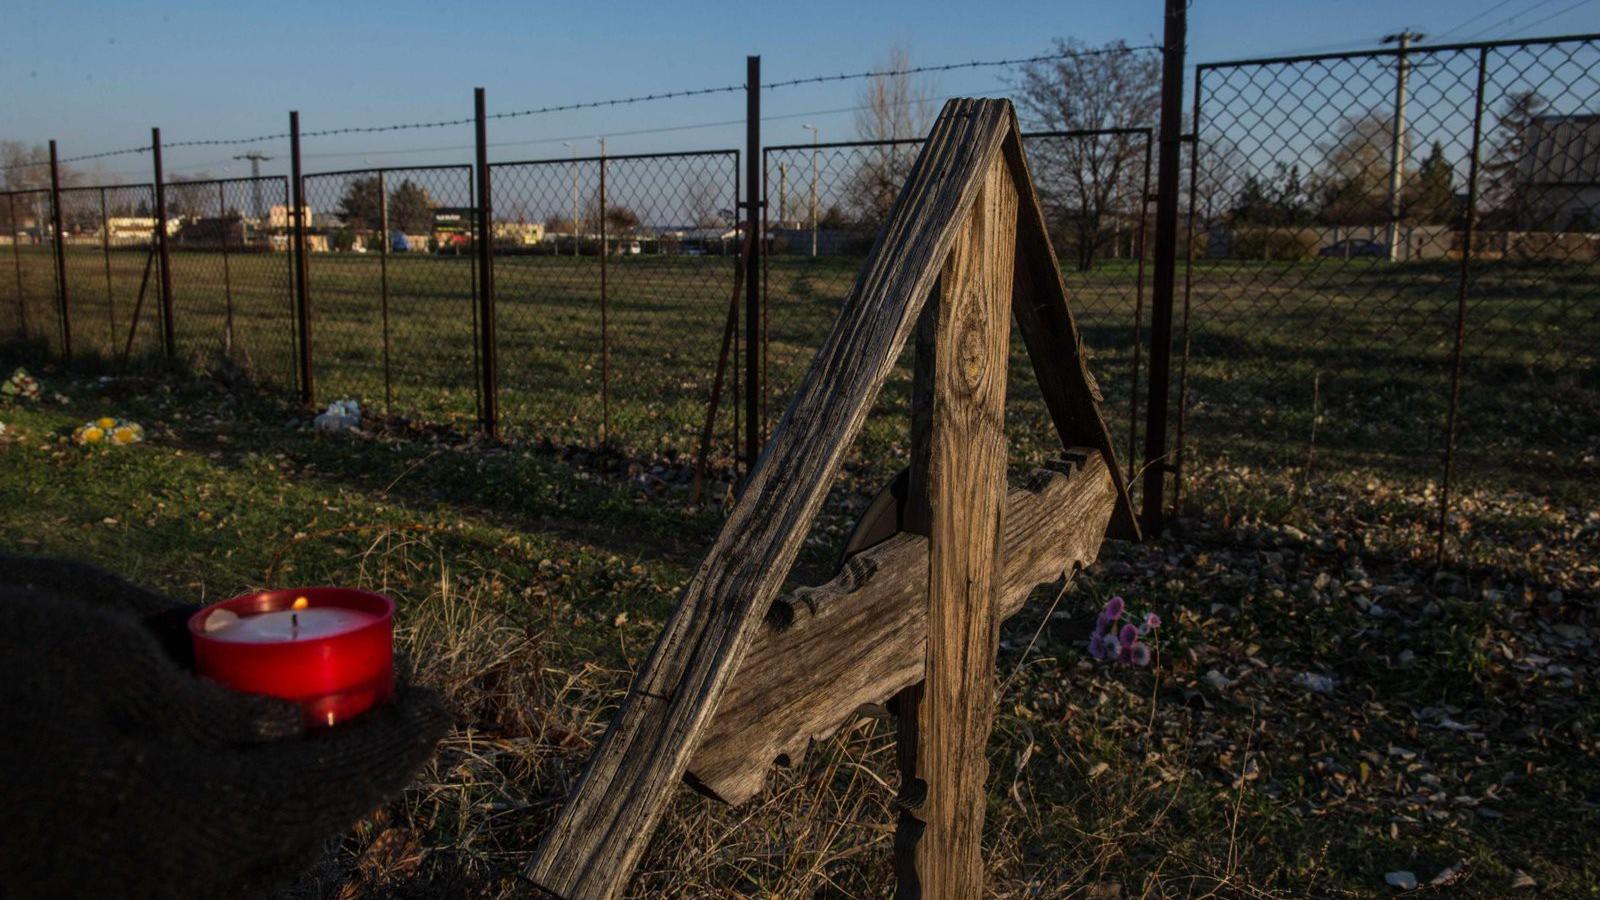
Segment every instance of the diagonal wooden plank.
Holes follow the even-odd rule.
[[[1110,470],[1119,495],[1109,537],[1135,541],[1140,539],[1139,525],[1129,497],[1125,475],[1117,463],[1112,437],[1100,408],[1101,397],[1084,359],[1081,335],[1072,312],[1057,257],[1049,238],[1043,208],[1038,198],[1020,138],[1014,122],[1004,148],[1021,201],[1017,234],[1017,256],[1013,310],[1042,394],[1063,447],[1086,445],[1099,448]]]
[[[751,473],[745,492],[689,585],[569,800],[557,818],[526,875],[543,890],[569,900],[614,897],[626,883],[726,686],[786,577],[847,450],[853,442],[914,323],[1014,119],[1005,101],[952,100],[946,105],[835,324]]]

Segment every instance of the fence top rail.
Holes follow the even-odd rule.
[[[42,187],[40,188],[26,188],[0,192],[0,196],[4,196],[10,198],[18,198],[30,195],[35,195],[42,194],[48,196],[51,192],[48,187]]]
[[[864,147],[899,146],[923,143],[924,138],[905,138],[903,139],[838,141],[815,143],[801,143],[767,146],[762,149],[768,152],[781,152],[814,149],[843,149]],[[1154,133],[1153,126],[1132,126],[1104,129],[1083,129],[1021,132],[1022,139],[1051,138],[1071,138],[1128,135],[1142,135],[1149,139]]]
[[[370,167],[310,173],[303,173],[302,179],[334,177],[358,175],[373,175],[381,173],[442,171],[453,170],[464,170],[471,171],[473,163],[455,163],[453,164],[428,164]]]
[[[164,186],[169,189],[199,186],[208,186],[279,182],[287,182],[289,176],[283,175],[264,175],[259,177],[243,176],[225,178],[166,181]]]
[[[512,160],[490,163],[491,168],[508,166],[553,164],[562,163],[589,163],[602,161],[611,162],[637,160],[713,156],[731,156],[737,158],[740,152],[736,149],[708,149],[704,150],[668,152],[652,152],[625,154],[613,154],[572,157],[554,157],[520,160]]]
[[[1329,53],[1237,59],[1202,63],[1196,65],[1197,74],[1212,69],[1276,65],[1392,56],[1478,50],[1600,41],[1600,32],[1569,35],[1430,45],[1413,45],[1402,49],[1398,46]]]
[[[146,182],[99,185],[83,185],[60,188],[60,193],[65,194],[75,192],[91,192],[134,189],[154,190],[154,183]]]

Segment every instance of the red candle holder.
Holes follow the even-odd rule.
[[[198,673],[239,691],[273,696],[299,704],[308,727],[328,727],[351,719],[393,695],[393,600],[381,594],[339,587],[317,587],[256,592],[216,603],[199,610],[188,620]]]

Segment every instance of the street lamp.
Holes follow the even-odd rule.
[[[575,259],[579,254],[578,225],[578,172],[576,158],[577,150],[574,143],[563,141],[561,145],[569,149],[572,160],[570,164],[571,176],[571,213],[570,226],[572,234],[574,254]]]
[[[817,196],[818,178],[818,146],[820,139],[820,128],[808,123],[801,126],[805,129],[811,131],[813,136],[812,171],[810,199],[811,231],[812,229],[811,255],[814,259],[818,254],[818,200]]]

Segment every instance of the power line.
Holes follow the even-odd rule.
[[[1578,0],[1578,1],[1551,14],[1545,17],[1518,28],[1511,36],[1515,36],[1526,32],[1553,19],[1584,6],[1592,0]]]
[[[1507,17],[1466,36],[1465,40],[1473,40],[1511,23],[1519,17],[1527,14],[1539,8],[1554,2],[1556,0],[1535,0],[1534,3]]]
[[[1437,39],[1441,40],[1460,31],[1468,26],[1481,20],[1485,17],[1501,10],[1510,5],[1515,0],[1499,0],[1501,1],[1483,10],[1464,21],[1438,35]]]

